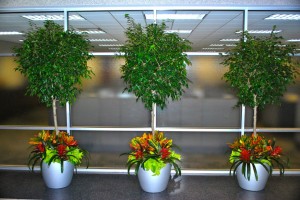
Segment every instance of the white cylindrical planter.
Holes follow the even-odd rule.
[[[268,171],[260,164],[254,164],[256,168],[258,176],[258,180],[256,181],[255,175],[252,164],[250,165],[251,167],[251,173],[250,180],[247,179],[242,173],[242,164],[237,168],[236,173],[237,179],[240,187],[246,190],[253,191],[259,191],[264,189],[266,185],[269,175]],[[269,169],[270,171],[270,169],[269,165],[264,165]],[[247,168],[245,169],[246,173],[247,173]]]
[[[44,162],[42,164],[42,175],[45,183],[47,187],[55,189],[67,187],[71,183],[73,175],[74,170],[74,166],[71,162],[67,161],[64,161],[64,169],[62,174],[61,171],[61,165],[62,164],[53,162],[52,162],[49,167],[48,164]]]
[[[161,174],[157,176],[153,176],[153,173],[150,171],[152,170],[146,171],[140,167],[138,173],[138,178],[142,189],[146,192],[152,193],[156,193],[164,191],[167,187],[170,178],[171,170],[171,164],[167,163],[165,167],[161,169],[160,173]]]

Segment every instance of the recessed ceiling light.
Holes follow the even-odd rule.
[[[99,42],[97,41],[106,42],[114,42],[118,40],[115,39],[89,39],[89,41],[94,42]]]
[[[241,40],[239,39],[222,39],[219,41],[230,42],[235,42]]]
[[[165,30],[165,33],[178,33],[185,34],[189,34],[193,31],[191,30]]]
[[[300,14],[274,14],[270,16],[266,18],[264,19],[266,20],[300,20]]]
[[[206,14],[157,14],[156,17],[156,19],[160,20],[169,19],[189,19],[198,20],[202,20],[205,15]],[[154,19],[154,15],[152,14],[145,14],[146,19],[150,19],[152,20]]]
[[[300,42],[300,39],[288,39],[290,40],[286,40],[289,42]]]
[[[20,35],[24,34],[24,33],[16,31],[2,31],[4,32],[0,32],[0,35]]]
[[[272,33],[272,30],[250,30],[246,32],[249,32],[247,33],[254,34],[268,34]],[[273,33],[278,33],[282,32],[282,30],[274,30]],[[244,31],[238,31],[235,33],[239,34],[243,32]]]
[[[103,46],[103,47],[107,46],[108,47],[119,46],[123,46],[123,44],[99,44],[99,46]]]
[[[23,15],[22,17],[26,18],[30,20],[37,21],[51,20],[55,21],[64,20],[64,15]],[[84,18],[79,15],[70,15],[69,18],[69,20],[77,20],[81,21],[85,20]]]

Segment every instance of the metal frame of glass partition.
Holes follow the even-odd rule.
[[[262,7],[228,7],[224,6],[220,7],[208,6],[193,6],[151,7],[139,7],[141,6],[132,7],[128,6],[125,10],[124,7],[87,7],[65,8],[20,8],[0,9],[0,13],[23,12],[29,12],[44,11],[55,12],[57,11],[64,12],[64,27],[68,27],[68,13],[75,11],[136,11],[134,10],[152,11],[155,13],[160,10],[197,10],[230,11],[243,11],[243,29],[247,31],[248,25],[248,11],[262,11],[266,10],[271,11],[271,10],[282,11],[299,11],[300,7],[278,7],[274,6]],[[245,106],[241,106],[241,126],[238,128],[213,128],[191,127],[155,127],[161,131],[180,132],[225,132],[240,132],[242,136],[244,133],[254,131],[250,128],[245,128]],[[105,127],[71,126],[70,109],[70,105],[66,104],[66,126],[60,126],[59,129],[64,130],[68,132],[73,131],[112,131],[110,132],[119,131],[124,131],[128,132],[133,131],[151,131],[151,127]],[[182,175],[228,175],[230,170],[216,170],[182,169]],[[93,168],[85,169],[79,168],[78,173],[95,173],[126,174],[128,169]],[[0,130],[52,130],[55,128],[51,126],[38,126],[4,125],[0,125]],[[300,127],[298,128],[257,128],[257,131],[262,132],[300,132]],[[28,170],[27,166],[10,166],[0,165],[0,170]],[[210,55],[219,56],[219,53],[206,53],[190,52],[186,54],[195,56]],[[300,169],[293,169],[285,171],[287,175],[300,175]],[[104,53],[95,52],[93,55],[98,56],[112,56],[116,54],[110,52]],[[13,54],[5,53],[4,54],[0,54],[0,56],[13,56]],[[279,171],[274,170],[274,174],[279,174]],[[156,121],[156,114],[155,116],[155,123]]]

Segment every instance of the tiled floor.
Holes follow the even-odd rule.
[[[274,200],[300,200],[300,176],[287,176],[283,177],[275,176],[270,177],[265,189],[258,192],[247,191],[240,188],[236,182],[235,178],[227,176],[182,176],[181,179],[174,181],[171,180],[166,191],[154,194],[142,191],[135,176],[131,176],[119,174],[78,174],[74,175],[73,180],[70,186],[62,189],[50,189],[45,186],[40,174],[21,171],[0,171],[0,199],[33,199],[66,200],[92,200],[97,199],[102,200],[136,200],[140,199],[147,200],[166,200],[170,199],[175,200],[249,200],[263,200],[267,199]]]

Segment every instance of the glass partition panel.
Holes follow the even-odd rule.
[[[84,20],[80,21],[70,21],[69,26],[80,32],[84,32],[87,33],[88,38],[91,42],[94,47],[90,51],[97,52],[114,52],[118,51],[120,46],[123,45],[126,40],[124,32],[127,27],[127,19],[125,18],[125,14],[129,14],[135,21],[137,23],[141,23],[144,27],[146,23],[144,16],[144,11],[128,11],[116,11],[78,12],[69,12],[69,15],[77,15],[81,16]]]
[[[0,57],[0,120],[0,125],[48,125],[48,111],[46,107],[38,102],[37,98],[25,95],[27,83],[25,78],[18,72],[13,69],[18,65],[14,62],[14,57]]]
[[[235,31],[238,29],[242,29],[243,25],[243,11],[214,11],[212,10],[208,11],[198,10],[200,11],[188,10],[173,10],[162,11],[158,10],[157,13],[157,20],[160,24],[160,22],[165,21],[167,26],[167,31],[174,32],[180,35],[179,36],[192,42],[192,52],[213,53],[218,53],[223,52],[230,48],[234,45],[234,41],[228,39],[236,39]]]
[[[232,140],[238,136],[238,133],[205,133],[172,132],[165,132],[165,136],[172,139],[174,144],[178,145],[181,150],[175,150],[182,155],[182,161],[181,165],[183,169],[227,169],[229,165],[228,159],[230,154],[229,153],[227,143],[234,141]],[[125,165],[127,158],[126,156],[120,156],[120,154],[129,151],[129,143],[133,137],[142,135],[142,132],[111,132],[73,131],[74,136],[77,138],[80,145],[91,153],[91,162],[90,160],[91,167],[111,167],[126,168]]]
[[[282,41],[283,45],[288,44],[295,44],[297,49],[295,58],[293,56],[293,61],[299,65],[300,61],[299,54],[300,56],[300,21],[293,18],[298,15],[299,17],[300,12],[284,11],[249,11],[249,25],[248,29],[251,35],[258,37],[264,37],[269,35],[275,25],[276,27],[277,35],[283,37]],[[300,115],[299,111],[300,103],[300,77],[298,74],[295,84],[288,85],[287,91],[284,95],[281,101],[280,105],[271,105],[267,106],[264,110],[259,110],[258,115],[258,122],[259,126],[266,127],[300,127]],[[300,68],[298,71],[300,72]]]
[[[24,38],[24,34],[30,29],[30,22],[38,26],[43,26],[45,20],[53,20],[57,23],[63,26],[63,12],[42,12],[32,13],[0,13],[0,53],[13,53],[13,48],[22,42]]]
[[[31,145],[28,144],[29,138],[33,137],[38,131],[13,130],[0,130],[0,153],[1,151],[0,160],[0,165],[27,165],[28,159],[29,154],[32,149],[27,148]]]
[[[221,65],[222,59],[220,56],[190,56],[190,60],[192,61],[192,66],[187,67],[188,73],[188,78],[191,82],[180,100],[175,102],[170,101],[166,108],[164,110],[158,109],[157,118],[157,125],[165,127],[209,127],[240,127],[241,109],[234,106],[237,104],[237,100],[233,91],[225,82],[222,78],[223,75],[227,69]]]
[[[126,92],[123,93],[125,86],[121,78],[120,69],[122,62],[122,60],[109,56],[101,56],[103,57],[96,56],[88,65],[91,67],[95,75],[89,80],[83,80],[83,92],[77,99],[73,106],[72,104],[71,117],[72,125],[77,126],[131,126],[142,126],[140,127],[150,126],[150,112],[144,108],[144,106],[140,101],[136,102],[135,96]]]

